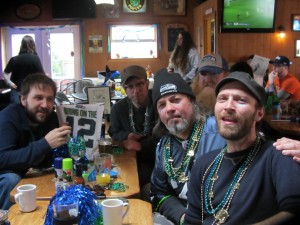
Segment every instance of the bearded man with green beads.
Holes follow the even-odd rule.
[[[217,151],[206,154],[197,160],[192,170],[188,188],[188,208],[184,220],[185,225],[195,224],[208,225],[214,224],[235,225],[249,224],[256,225],[291,225],[300,224],[300,165],[294,162],[292,158],[283,155],[274,148],[272,142],[263,140],[256,131],[257,124],[264,117],[266,96],[265,90],[252,79],[249,74],[242,72],[233,72],[217,84],[215,92],[217,97],[214,111],[220,133],[227,143],[225,147]]]
[[[219,134],[216,124],[215,118],[211,116],[204,117],[200,115],[198,106],[195,101],[195,97],[190,86],[185,82],[179,74],[175,73],[169,73],[166,69],[162,69],[155,74],[152,95],[153,105],[157,109],[159,116],[159,120],[154,128],[153,133],[161,138],[156,148],[156,157],[154,169],[151,178],[151,190],[150,197],[154,212],[154,223],[163,225],[168,224],[181,224],[186,210],[187,204],[186,198],[187,186],[191,169],[195,160],[205,153],[224,147],[225,141]]]

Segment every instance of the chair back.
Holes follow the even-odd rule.
[[[83,80],[78,80],[75,84],[75,93],[84,93],[84,88],[87,87],[93,87],[94,85],[93,81],[89,79],[81,79]]]
[[[55,99],[55,103],[56,105],[67,104],[73,104],[64,92],[60,91],[59,90],[56,94]]]

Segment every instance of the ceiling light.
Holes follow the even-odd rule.
[[[114,0],[95,0],[95,3],[98,4],[110,4],[114,5]]]

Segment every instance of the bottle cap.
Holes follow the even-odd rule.
[[[57,169],[62,169],[62,164],[63,158],[62,157],[58,157],[54,159],[54,168]]]
[[[70,158],[65,158],[63,159],[62,168],[64,170],[71,170],[73,168],[72,163],[72,159]]]
[[[82,175],[82,176],[86,183],[87,181],[88,183],[88,179],[89,173],[84,172]]]

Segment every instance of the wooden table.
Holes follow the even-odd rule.
[[[272,115],[266,115],[264,118],[264,120],[268,123],[271,128],[277,131],[283,135],[292,135],[296,136],[299,135],[300,137],[300,124],[295,122],[291,122],[288,120],[274,120],[272,119]]]
[[[19,211],[18,205],[14,204],[9,210],[8,220],[10,221],[11,225],[40,225],[44,224],[46,213],[48,207],[49,201],[37,201],[37,208],[34,212],[24,213]],[[137,199],[129,199],[129,209],[127,214],[123,220],[123,225],[149,225],[153,224],[152,211],[150,203]]]
[[[132,151],[124,151],[124,154],[120,155],[113,155],[114,162],[117,166],[121,168],[121,172],[115,182],[120,182],[125,184],[129,186],[125,192],[119,192],[107,190],[106,189],[105,193],[107,197],[122,197],[127,198],[137,196],[140,192],[138,177],[137,165],[136,160],[136,152]],[[15,202],[14,196],[17,192],[17,187],[24,184],[33,184],[37,186],[36,192],[37,200],[49,200],[55,195],[55,191],[54,174],[49,172],[48,174],[36,175],[26,175],[15,187],[10,194],[11,201]],[[95,182],[91,182],[92,185]]]

